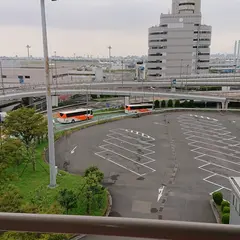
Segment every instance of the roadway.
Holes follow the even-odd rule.
[[[150,91],[139,91],[133,90],[129,91],[125,90],[119,90],[97,89],[77,89],[76,87],[72,87],[75,89],[56,89],[52,92],[56,95],[68,94],[69,95],[79,94],[90,95],[109,95],[136,97],[155,97],[175,99],[182,99],[195,100],[209,102],[214,102],[225,103],[227,99],[224,97],[201,95],[186,93],[181,94],[179,93],[175,93],[159,92],[154,90]],[[45,90],[26,91],[26,89],[24,92],[12,93],[7,93],[4,95],[0,95],[0,101],[5,100],[17,99],[21,98],[30,97],[37,97],[46,95]]]
[[[239,115],[235,114],[224,115],[217,113],[178,112],[153,115],[140,118],[127,119],[81,130],[61,140],[56,143],[56,158],[58,167],[63,168],[64,163],[68,161],[68,171],[77,174],[82,174],[89,165],[96,165],[105,173],[104,185],[108,187],[113,197],[113,205],[111,216],[171,220],[206,222],[215,222],[209,203],[210,194],[215,191],[222,190],[225,199],[230,200],[230,188],[228,176],[240,176],[240,157],[239,148],[240,126]]]

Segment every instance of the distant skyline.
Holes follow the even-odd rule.
[[[50,0],[46,0],[46,6],[48,27],[49,49],[50,57],[56,51],[58,56],[73,56],[75,52],[77,56],[91,55],[105,57],[108,55],[108,46],[112,45],[112,56],[139,55],[147,55],[148,45],[148,28],[159,23],[161,13],[169,13],[171,6],[171,0],[66,0],[60,0],[53,2]],[[41,28],[40,7],[39,0],[2,0],[0,11],[0,56],[27,56],[27,45],[31,45],[30,54],[36,57],[42,57],[42,43]],[[233,53],[234,41],[240,39],[239,23],[240,0],[231,0],[230,2],[225,0],[202,0],[202,7],[203,23],[205,22],[213,27],[213,35],[211,53]]]

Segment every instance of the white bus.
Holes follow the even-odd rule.
[[[92,109],[75,109],[77,110],[67,111],[59,112],[57,116],[57,118],[58,122],[63,123],[74,123],[76,122],[88,120],[93,118],[93,113]]]
[[[153,104],[129,104],[131,105],[126,105],[125,108],[125,113],[141,113],[148,112],[152,111],[154,107]]]

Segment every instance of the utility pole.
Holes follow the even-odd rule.
[[[50,182],[49,187],[54,188],[56,187],[56,172],[55,157],[54,136],[53,126],[52,105],[52,101],[51,90],[50,81],[49,60],[48,52],[47,31],[46,21],[45,4],[45,0],[40,0],[41,10],[42,30],[43,45],[44,57],[45,74],[46,86],[46,91],[47,109],[48,129],[48,136],[49,152],[49,156],[50,176]]]
[[[0,72],[1,76],[2,90],[3,94],[5,94],[4,86],[3,75],[2,63],[0,60]]]
[[[111,82],[111,70],[112,66],[111,61],[111,53],[112,47],[110,46],[108,47],[109,51],[109,78]]]

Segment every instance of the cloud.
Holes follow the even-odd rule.
[[[94,55],[107,55],[107,47],[110,43],[113,47],[113,55],[143,54],[147,54],[147,32],[149,27],[154,25],[159,24],[160,14],[169,12],[171,5],[171,0],[59,0],[55,3],[50,0],[46,0],[46,6],[47,18],[49,37],[49,47],[64,55],[72,55],[74,51],[79,55],[87,54]],[[1,55],[26,55],[26,51],[25,46],[28,44],[32,45],[32,54],[36,56],[42,55],[41,29],[40,6],[40,0],[1,0],[0,15],[0,22],[1,42],[0,49]],[[202,11],[204,24],[213,25],[212,51],[217,52],[221,51],[226,52],[232,52],[235,39],[240,39],[240,34],[238,30],[238,14],[240,11],[240,0],[230,0],[231,4],[225,0],[202,0]]]

